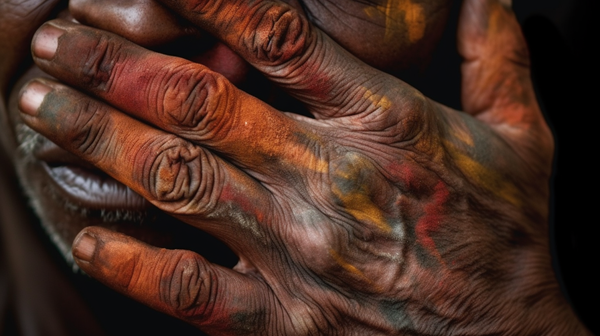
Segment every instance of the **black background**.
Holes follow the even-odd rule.
[[[554,134],[556,146],[552,187],[550,234],[554,266],[563,290],[579,316],[593,333],[600,335],[600,319],[598,278],[595,274],[600,266],[598,249],[600,245],[596,235],[599,186],[596,161],[598,154],[596,136],[598,132],[596,115],[600,112],[593,102],[598,96],[597,45],[599,41],[595,24],[600,0],[513,0],[513,8],[521,25],[530,50],[532,62],[532,76],[540,105]],[[425,72],[406,80],[430,97],[454,108],[460,109],[460,58],[456,52],[455,36],[461,0],[453,3],[453,13],[430,66]]]
[[[598,200],[597,191],[599,187],[596,165],[598,153],[595,135],[598,109],[593,102],[598,96],[597,73],[598,52],[595,44],[599,41],[592,23],[598,12],[599,2],[595,0],[530,1],[525,4],[515,7],[530,47],[534,82],[542,107],[554,132],[557,146],[555,157],[553,189],[553,219],[551,226],[555,252],[555,266],[568,296],[581,318],[595,334],[600,334],[600,327],[598,301],[599,296],[597,271],[599,255],[595,228],[598,224],[598,218],[595,212]]]

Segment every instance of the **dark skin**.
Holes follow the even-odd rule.
[[[219,10],[202,2],[169,0],[164,3],[200,28],[212,34],[309,108],[315,119],[282,112],[236,89],[226,78],[197,63],[153,53],[109,33],[58,19],[42,26],[33,41],[34,60],[40,68],[63,83],[40,78],[26,85],[20,100],[23,120],[32,128],[121,181],[167,213],[224,241],[241,259],[232,270],[212,264],[191,251],[158,249],[125,235],[97,227],[87,227],[76,237],[72,251],[81,269],[107,285],[161,311],[183,319],[212,334],[416,334],[542,334],[573,335],[586,333],[561,295],[551,269],[547,238],[548,188],[554,142],[538,107],[529,78],[527,50],[509,5],[495,0],[464,2],[459,31],[459,50],[463,56],[463,114],[431,101],[404,82],[353,57],[295,10],[279,2],[256,2],[258,10],[245,2],[223,1]],[[276,21],[255,15],[267,10],[274,11]]]
[[[68,20],[74,20],[114,32],[136,43],[156,51],[178,56],[200,63],[223,75],[239,88],[281,110],[292,111],[306,115],[308,111],[271,83],[222,42],[151,0],[101,1],[74,0],[68,3],[68,12],[61,9],[64,3],[50,3],[46,0],[36,0],[41,6],[28,2],[0,3],[7,8],[2,13],[4,39],[12,59],[3,64],[9,71],[0,80],[7,80],[8,117],[3,113],[5,133],[9,138],[3,142],[14,157],[14,163],[22,184],[44,226],[67,259],[71,259],[71,243],[81,229],[90,225],[98,225],[122,232],[155,245],[166,247],[183,246],[198,251],[196,241],[206,241],[206,235],[148,206],[144,199],[82,160],[64,150],[23,124],[17,107],[19,89],[31,79],[45,74],[34,64],[29,70],[27,55],[30,36],[46,17],[56,15]],[[341,0],[337,3],[314,1],[290,1],[290,4],[310,17],[310,21],[318,26],[344,47],[369,64],[398,75],[408,65],[417,66],[426,61],[443,28],[449,5],[447,0],[425,0],[393,10],[382,5],[356,2],[352,0]],[[72,167],[86,171],[84,175],[64,175],[64,169]],[[212,251],[204,249],[203,254],[223,255],[223,249]],[[56,179],[56,172],[48,173],[52,167],[63,168],[59,173],[63,178]],[[229,251],[225,264],[230,266],[236,257]],[[74,198],[65,190],[86,191]],[[22,16],[29,6],[36,8],[27,16]],[[416,29],[408,29],[405,25],[416,21]],[[96,175],[96,182],[89,178],[89,174]],[[113,180],[107,185],[100,185],[105,180]],[[25,73],[13,71],[18,69],[27,69]]]

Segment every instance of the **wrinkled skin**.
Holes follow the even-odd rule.
[[[61,82],[37,78],[24,88],[19,103],[24,123],[122,182],[163,211],[222,240],[241,258],[233,270],[209,263],[193,251],[158,249],[128,236],[98,227],[87,227],[76,237],[72,251],[78,264],[87,273],[126,295],[187,321],[212,334],[265,334],[280,335],[331,334],[436,335],[456,334],[573,335],[586,333],[559,292],[550,264],[547,229],[548,203],[553,141],[530,86],[527,50],[509,5],[496,0],[469,0],[464,3],[459,30],[459,50],[463,56],[463,114],[431,101],[404,82],[353,57],[295,9],[279,2],[226,0],[208,4],[203,1],[165,0],[167,6],[221,41],[307,107],[315,119],[281,111],[237,89],[228,79],[197,63],[148,51],[110,33],[60,20],[46,23],[37,33],[32,46],[35,64]]]
[[[0,84],[6,97],[0,117],[4,147],[12,156],[20,181],[45,229],[68,261],[72,262],[71,243],[79,231],[88,225],[100,225],[162,247],[185,247],[201,252],[213,260],[232,267],[237,258],[213,238],[162,213],[136,194],[87,163],[57,146],[23,124],[17,107],[20,88],[33,78],[41,76],[48,77],[28,58],[31,36],[46,18],[58,16],[67,20],[75,20],[99,28],[109,30],[151,50],[178,56],[200,63],[223,75],[237,87],[284,111],[291,111],[307,115],[306,108],[271,83],[222,42],[152,0],[105,0],[101,1],[73,0],[68,2],[68,11],[62,10],[64,3],[48,0],[12,1],[0,0],[1,48],[7,50],[1,63]],[[429,56],[442,31],[448,12],[449,0],[422,0],[405,2],[400,6],[392,1],[388,7],[374,3],[358,3],[353,0],[337,0],[333,2],[290,1],[291,5],[305,13],[314,24],[370,65],[378,67],[397,76],[409,67],[422,66]],[[73,168],[84,174],[72,174]]]

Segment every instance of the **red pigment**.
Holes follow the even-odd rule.
[[[431,234],[437,231],[441,225],[443,220],[443,206],[446,202],[450,193],[442,181],[439,181],[434,188],[434,193],[431,202],[427,204],[424,208],[425,215],[420,219],[415,228],[415,232],[417,237],[417,242],[420,244],[433,255],[443,264],[444,263],[437,249],[434,241],[431,236]]]
[[[400,182],[403,187],[410,191],[418,191],[424,188],[422,181],[424,180],[421,168],[411,163],[403,163],[393,162],[385,167],[385,171],[389,172],[394,180]]]
[[[314,99],[321,102],[330,100],[329,94],[331,91],[332,82],[332,78],[322,69],[320,64],[316,62],[311,62],[305,66],[304,74],[312,74],[307,76],[304,80],[307,86],[305,92],[303,92],[303,95],[307,95],[310,99]]]
[[[156,98],[160,98],[165,88],[166,83],[157,80],[158,76],[163,76],[167,79],[167,74],[172,73],[178,67],[180,67],[188,61],[168,58],[166,56],[158,54],[147,54],[137,55],[115,66],[113,70],[113,76],[119,75],[113,79],[112,89],[108,92],[101,92],[100,95],[118,108],[129,114],[147,121],[151,123],[160,125],[163,120],[157,119],[156,110],[162,108],[163,101],[157,101]],[[164,66],[165,62],[170,62],[167,67]],[[189,79],[181,77],[182,81]]]
[[[246,214],[255,214],[257,222],[262,222],[264,219],[264,215],[256,205],[256,199],[251,199],[243,195],[237,190],[233,188],[230,184],[226,184],[222,190],[219,199],[219,203],[232,203],[237,206]]]

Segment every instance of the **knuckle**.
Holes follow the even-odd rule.
[[[305,52],[309,43],[311,29],[307,19],[296,10],[286,5],[277,5],[262,3],[256,9],[249,25],[242,36],[244,44],[259,62],[264,62],[270,65],[277,65],[287,63]]]
[[[113,37],[104,33],[93,33],[91,43],[87,49],[87,53],[82,59],[83,63],[80,69],[80,77],[83,85],[94,90],[109,91],[115,76],[114,75],[116,65],[122,63],[123,52],[121,52],[122,44]]]
[[[217,184],[215,178],[215,159],[202,149],[176,136],[172,136],[152,152],[158,153],[150,156],[146,163],[143,175],[145,186],[155,200],[163,210],[176,214],[183,214],[191,212],[207,212],[215,206],[218,193],[216,189]]]
[[[166,267],[162,276],[161,287],[160,292],[163,296],[162,300],[180,317],[189,318],[200,315],[204,315],[211,300],[211,291],[213,286],[210,285],[211,279],[211,273],[209,269],[201,259],[195,253],[188,251],[177,251],[178,255],[174,256],[174,265],[171,267]]]
[[[157,104],[159,113],[167,125],[171,125],[185,132],[192,132],[195,139],[202,140],[217,133],[222,129],[226,129],[230,118],[226,118],[230,105],[234,100],[231,92],[232,88],[225,78],[211,71],[199,68],[193,65],[185,65],[174,71],[162,79],[160,86],[164,88]]]

